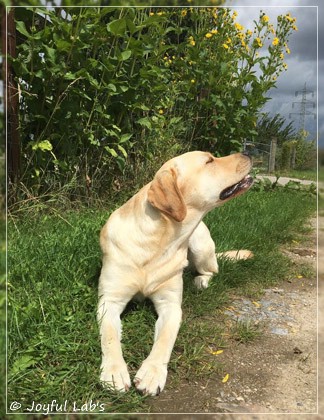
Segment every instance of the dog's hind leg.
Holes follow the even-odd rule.
[[[233,261],[251,259],[249,258],[253,258],[254,255],[252,251],[248,250],[231,250],[229,251],[222,252],[220,253],[216,253],[216,257],[229,259]]]
[[[190,264],[198,274],[193,281],[198,288],[207,288],[210,280],[214,274],[218,273],[218,265],[215,250],[215,244],[206,225],[201,221],[189,239],[189,244],[188,257]]]

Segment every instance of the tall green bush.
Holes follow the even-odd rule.
[[[266,100],[266,92],[276,84],[276,77],[285,69],[284,54],[290,53],[287,42],[292,31],[297,29],[291,16],[279,16],[276,27],[270,24],[268,17],[262,11],[253,31],[247,30],[237,22],[237,12],[227,8],[113,8],[75,8],[61,7],[56,9],[34,8],[16,9],[16,25],[18,37],[17,57],[12,60],[20,93],[20,127],[23,165],[20,179],[34,195],[66,186],[70,186],[70,191],[84,194],[90,187],[100,194],[114,188],[118,190],[130,178],[132,185],[143,172],[148,177],[166,159],[177,153],[193,149],[203,149],[222,154],[239,150],[245,138],[253,139],[256,134],[255,127],[259,111]]]

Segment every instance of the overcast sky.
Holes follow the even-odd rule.
[[[237,21],[247,28],[253,27],[253,19],[258,19],[259,11],[262,10],[270,17],[270,21],[275,24],[277,15],[290,12],[292,16],[297,18],[298,31],[294,31],[290,38],[289,46],[291,54],[285,56],[285,61],[288,65],[288,70],[282,73],[278,79],[277,88],[270,91],[268,96],[272,98],[266,105],[264,110],[272,115],[279,113],[286,118],[288,123],[292,120],[298,130],[299,125],[302,95],[300,92],[296,97],[296,91],[302,91],[305,84],[309,92],[306,96],[309,102],[306,109],[309,114],[305,118],[305,129],[310,132],[312,137],[316,137],[318,123],[319,138],[319,146],[324,148],[324,122],[323,115],[324,107],[323,100],[324,90],[323,86],[324,78],[324,68],[323,45],[317,41],[323,39],[324,25],[322,24],[318,29],[318,22],[324,22],[324,2],[319,0],[312,1],[306,0],[260,0],[256,1],[248,0],[227,0],[225,5],[235,8],[238,13]],[[312,102],[315,102],[315,108],[312,107]],[[292,115],[289,119],[290,113],[297,113]],[[297,103],[292,107],[293,101]],[[315,120],[313,114],[317,114]]]

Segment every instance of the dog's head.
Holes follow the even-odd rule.
[[[151,183],[148,193],[148,199],[150,204],[175,220],[179,222],[184,220],[189,209],[196,209],[204,214],[212,209],[237,196],[247,191],[253,183],[252,177],[248,175],[252,166],[250,157],[244,154],[239,153],[220,158],[215,157],[209,153],[196,151],[183,154],[166,162],[157,173]]]

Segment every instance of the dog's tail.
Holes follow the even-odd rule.
[[[219,258],[224,258],[229,259],[235,261],[240,260],[244,260],[248,259],[253,258],[254,255],[252,251],[248,250],[229,250],[231,251],[219,252],[221,253],[216,253],[216,257]]]

